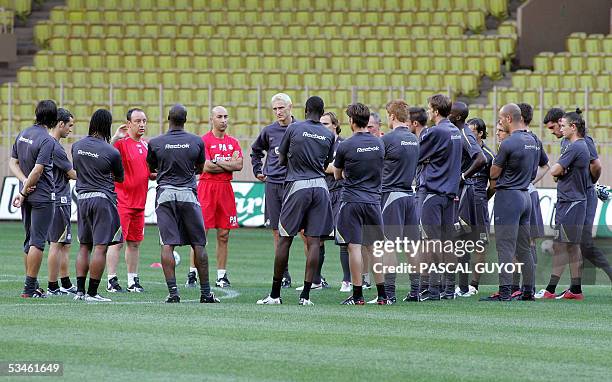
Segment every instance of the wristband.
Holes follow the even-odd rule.
[[[20,191],[19,190],[19,194],[25,198],[26,196],[27,198],[27,195]]]

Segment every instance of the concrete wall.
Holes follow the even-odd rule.
[[[565,40],[568,35],[574,32],[598,33],[607,34],[611,32],[611,0],[529,0],[519,7],[517,18],[519,39],[517,49],[520,66],[533,66],[533,56],[544,51],[557,52],[566,51]]]
[[[13,63],[17,61],[17,38],[15,34],[0,34],[0,62],[5,63]]]

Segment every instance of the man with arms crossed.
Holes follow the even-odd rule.
[[[252,145],[251,160],[254,175],[259,180],[265,182],[265,216],[266,226],[272,228],[274,243],[274,250],[277,251],[279,239],[278,222],[283,198],[285,177],[287,169],[279,161],[278,148],[289,125],[296,121],[292,114],[292,101],[286,93],[277,93],[271,99],[271,106],[276,118],[275,122],[263,128]],[[287,267],[284,271],[281,285],[284,289],[291,287],[291,277]],[[262,158],[266,157],[265,164],[262,165]]]
[[[11,171],[18,179],[21,187],[18,195],[13,201],[14,206],[21,209],[25,233],[24,247],[25,283],[21,298],[46,298],[45,292],[38,285],[37,279],[50,226],[53,219],[55,190],[52,173],[54,141],[47,131],[57,123],[57,106],[52,100],[44,100],[39,102],[35,110],[36,120],[35,124],[19,133],[12,148],[12,152],[9,167]]]
[[[195,175],[201,173],[205,162],[204,143],[201,137],[186,132],[184,128],[187,118],[187,109],[178,103],[171,108],[168,115],[169,131],[150,140],[147,161],[150,171],[157,172],[156,208],[161,248],[161,262],[169,294],[165,303],[180,303],[179,289],[176,284],[174,250],[175,246],[190,245],[194,252],[194,260],[200,283],[200,303],[216,303],[220,302],[210,290],[208,271],[208,256],[205,249],[206,236],[201,208],[197,198]]]
[[[213,129],[201,137],[205,146],[205,165],[198,184],[198,199],[201,205],[206,231],[214,227],[217,232],[217,273],[216,286],[221,288],[230,287],[230,282],[227,276],[228,243],[230,230],[238,227],[235,199],[231,181],[233,177],[233,172],[242,170],[243,164],[242,152],[238,140],[225,133],[228,126],[228,112],[223,106],[217,106],[212,109],[210,119]],[[190,272],[187,285],[191,279],[195,277],[195,265],[192,251],[190,255]]]
[[[147,144],[143,137],[146,131],[147,118],[143,110],[136,108],[128,110],[126,124],[119,127],[110,142],[120,153],[124,167],[125,177],[124,182],[115,184],[115,190],[117,194],[117,206],[121,222],[124,238],[126,242],[125,259],[127,266],[128,291],[140,293],[144,291],[139,281],[138,272],[140,245],[144,238],[144,212],[148,187],[148,182],[151,177],[146,161],[147,153]],[[123,243],[109,247],[107,258],[108,276],[107,291],[112,292],[123,292],[118,280],[116,271],[120,253]]]
[[[320,97],[314,96],[308,99],[305,106],[305,121],[292,124],[287,130],[279,147],[279,160],[281,165],[287,165],[287,173],[284,196],[278,226],[280,236],[275,258],[273,283],[270,295],[264,299],[258,300],[256,304],[281,304],[280,292],[283,273],[287,265],[290,247],[294,237],[303,229],[308,252],[303,289],[300,294],[299,305],[314,305],[309,299],[313,276],[317,271],[321,237],[330,235],[333,229],[333,220],[330,197],[325,180],[325,169],[333,156],[334,135],[320,123],[320,119],[324,112],[324,103]]]

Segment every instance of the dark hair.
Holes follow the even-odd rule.
[[[321,116],[328,116],[333,126],[335,126],[336,134],[340,134],[341,132],[341,130],[338,118],[337,117],[334,112],[326,112]]]
[[[584,137],[586,133],[586,129],[585,122],[581,115],[582,111],[579,107],[573,112],[567,112],[561,117],[565,119],[571,124],[575,124],[579,137]]]
[[[98,136],[103,138],[109,143],[111,136],[112,115],[109,110],[103,109],[97,109],[93,114],[90,120],[89,129],[88,135],[93,136]]]
[[[45,126],[48,128],[54,127],[57,123],[57,107],[56,103],[52,100],[41,100],[37,105],[35,110],[36,120],[36,124]]]
[[[139,108],[133,108],[129,110],[128,111],[126,117],[127,117],[127,121],[131,121],[132,114],[137,111],[139,112],[143,112],[144,114],[144,110],[143,110]]]
[[[425,109],[421,107],[413,107],[409,108],[409,118],[410,122],[414,122],[414,121],[418,122],[421,126],[426,126],[428,117],[427,118],[427,113]]]
[[[179,104],[175,104],[170,110],[168,116],[168,121],[173,125],[177,127],[182,127],[186,123],[187,117],[187,109],[183,105]]]
[[[516,105],[520,108],[521,114],[521,116],[526,126],[527,125],[528,126],[531,122],[533,118],[533,107],[530,105],[526,103],[519,103]]]
[[[458,127],[463,127],[458,124],[460,123],[465,123],[465,122],[469,115],[469,109],[466,103],[458,101],[453,103],[452,102],[451,111],[449,115],[449,120]]]
[[[370,117],[370,112],[369,108],[365,105],[361,103],[356,103],[348,105],[346,112],[347,116],[351,118],[354,124],[361,128],[367,127]]]
[[[477,132],[482,133],[482,139],[486,139],[487,137],[487,130],[485,122],[480,118],[473,118],[467,121],[467,126],[471,125],[475,126]]]
[[[438,112],[441,116],[445,118],[449,116],[452,107],[452,103],[450,97],[442,94],[436,94],[428,98],[428,102],[431,106],[433,110]]]
[[[386,106],[386,110],[390,115],[393,114],[398,121],[403,123],[407,122],[409,116],[408,113],[408,104],[403,100],[399,99],[388,102]]]
[[[316,96],[310,96],[306,102],[305,107],[305,114],[314,113],[320,116],[324,113],[324,102],[320,97]]]
[[[559,121],[563,116],[565,113],[563,109],[557,108],[551,108],[546,114],[543,123],[546,124],[550,122],[554,122],[555,123]]]
[[[62,108],[58,108],[57,111],[57,123],[61,122],[68,123],[70,120],[70,118],[74,118],[74,116],[66,109]]]

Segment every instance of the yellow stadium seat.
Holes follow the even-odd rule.
[[[566,44],[567,50],[571,53],[576,54],[584,52],[584,41],[586,37],[586,33],[580,32],[574,32],[567,37]]]
[[[588,71],[599,73],[603,70],[603,67],[600,56],[597,55],[591,56],[590,55],[586,57],[586,66]]]
[[[534,70],[540,72],[547,72],[551,71],[553,67],[552,64],[552,60],[555,55],[551,52],[543,52],[534,57]]]
[[[603,48],[602,44],[604,37],[604,35],[600,34],[594,34],[589,36],[585,39],[584,44],[585,52],[591,54],[598,54],[602,52]]]
[[[563,54],[558,54],[553,57],[552,62],[552,70],[560,72],[564,72],[568,70],[568,56]]]

